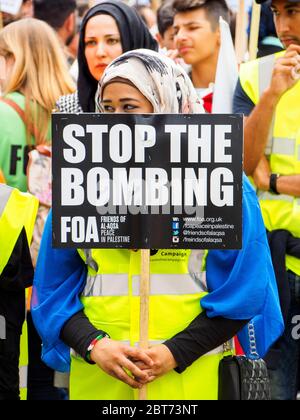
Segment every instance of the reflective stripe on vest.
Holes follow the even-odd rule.
[[[201,285],[196,283],[189,274],[152,274],[150,277],[150,295],[175,295],[196,294],[205,291],[201,287]],[[85,288],[82,294],[83,297],[102,296],[127,296],[129,293],[129,282],[127,274],[100,275],[100,274],[95,276],[88,276]],[[132,296],[140,296],[140,276],[132,276]]]
[[[19,385],[20,389],[25,388],[27,388],[28,370],[28,366],[20,366],[19,369],[19,378],[20,382]]]
[[[293,203],[294,199],[294,197],[282,194],[278,195],[263,191],[259,190],[258,192],[258,196],[259,200],[279,201]]]
[[[19,383],[20,390],[20,394],[21,400],[26,400],[27,398],[27,383],[28,361],[28,336],[27,321],[25,320],[22,327],[22,333],[20,339],[20,346],[19,369],[19,375],[20,385]]]
[[[261,97],[262,95],[266,89],[270,86],[270,82],[272,75],[273,70],[276,60],[275,54],[271,56],[266,56],[259,60],[259,69],[258,67],[259,75],[259,93]]]
[[[282,194],[278,195],[267,192],[261,191],[259,191],[258,196],[260,200],[279,201],[287,202],[293,204],[295,199],[294,197]],[[299,207],[300,205],[300,198],[296,198],[296,202]]]
[[[273,138],[272,154],[278,154],[290,156],[294,157],[295,153],[297,153],[296,143],[296,139],[280,138]]]
[[[275,55],[264,57],[259,61],[259,66],[258,70],[259,74],[259,96],[261,97],[265,90],[269,87],[275,62],[276,62]],[[275,121],[275,117],[273,117],[268,137],[268,141],[266,147],[265,153],[268,157],[272,153],[273,145],[273,130]]]

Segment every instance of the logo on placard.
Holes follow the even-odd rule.
[[[180,239],[180,227],[179,218],[173,218],[172,221],[172,242],[175,244],[179,243]]]

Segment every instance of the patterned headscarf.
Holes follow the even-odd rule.
[[[128,80],[132,84],[148,99],[153,106],[154,113],[176,114],[187,113],[205,113],[204,109],[188,76],[184,70],[172,60],[161,54],[156,52],[144,49],[139,49],[124,54],[113,61],[107,68],[99,84],[98,91],[96,97],[96,111],[103,113],[102,100],[103,90],[113,79],[120,78]]]

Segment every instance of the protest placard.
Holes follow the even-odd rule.
[[[163,115],[53,114],[53,246],[61,248],[71,247],[76,248],[183,249],[240,249],[242,245],[242,168],[243,118],[237,115]]]

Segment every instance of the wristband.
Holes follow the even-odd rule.
[[[85,357],[85,360],[89,363],[93,363],[90,356],[92,351],[97,343],[99,341],[104,338],[110,338],[110,336],[106,333],[104,332],[100,334],[94,339],[92,341],[88,347],[87,350]]]
[[[271,174],[270,177],[270,183],[269,188],[270,192],[274,193],[274,194],[278,195],[280,194],[277,189],[277,181],[280,176],[279,174]]]

